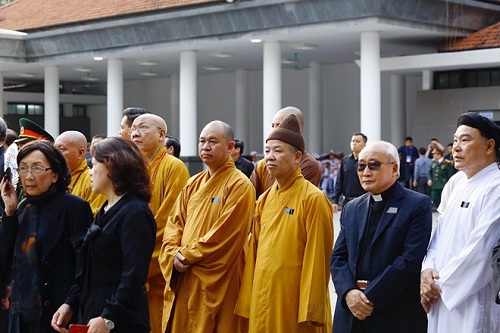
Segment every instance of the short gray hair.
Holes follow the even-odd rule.
[[[371,147],[375,147],[379,148],[384,151],[391,160],[391,162],[394,162],[398,167],[398,177],[400,174],[400,162],[399,153],[397,149],[392,143],[385,141],[380,140],[382,141],[375,141],[369,144],[365,147],[366,150]]]

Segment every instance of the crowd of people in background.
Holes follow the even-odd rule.
[[[385,141],[371,141],[361,132],[352,133],[349,155],[332,150],[322,156],[307,152],[302,132],[305,118],[299,109],[289,106],[275,112],[262,159],[254,150],[244,157],[245,142],[236,139],[232,127],[220,120],[209,122],[199,134],[198,154],[206,169],[192,176],[180,156],[182,142],[169,134],[165,120],[142,107],[125,108],[117,136],[95,135],[89,142],[83,133],[71,130],[54,138],[35,122],[21,117],[19,136],[0,119],[0,182],[2,213],[0,224],[0,332],[17,333],[67,332],[72,325],[85,326],[89,333],[310,332],[496,332],[500,331],[500,126],[473,111],[459,116],[452,143],[445,146],[433,138],[426,147],[416,148],[409,136],[401,147]],[[334,245],[333,214],[341,211],[340,230]],[[333,279],[337,300],[333,317],[328,284]],[[433,208],[439,216],[432,238]]]
[[[398,149],[398,154],[400,161],[400,174],[397,180],[405,187],[431,197],[435,211],[440,203],[441,193],[446,183],[457,171],[454,167],[454,163],[452,154],[453,144],[449,144],[445,147],[433,137],[427,147],[415,148],[412,137],[406,137],[405,144]],[[343,163],[348,163],[351,159],[351,164],[357,159],[357,155],[363,147],[355,148],[351,143],[351,154],[345,157],[343,152],[331,150],[329,153],[316,156],[322,170],[322,177],[319,187],[332,201],[337,207],[341,198],[345,203],[359,196],[365,192],[361,190],[355,172],[350,175],[355,180],[346,182],[345,177],[349,178]],[[367,140],[362,133],[354,133],[353,139],[366,145]],[[342,188],[346,188],[347,194],[343,192]],[[354,138],[358,135],[362,138]]]

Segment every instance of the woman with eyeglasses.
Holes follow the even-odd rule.
[[[108,199],[97,214],[94,222],[80,242],[75,243],[80,253],[77,269],[77,283],[70,292],[69,302],[64,303],[53,316],[52,327],[59,332],[67,332],[66,326],[78,311],[77,322],[88,326],[88,333],[107,333],[111,330],[115,333],[145,333],[150,331],[147,296],[145,287],[150,261],[156,240],[156,224],[148,203],[151,196],[148,167],[142,153],[132,141],[115,137],[105,139],[96,145],[91,174],[92,187],[94,192],[106,195]]]
[[[53,332],[51,325],[52,316],[59,306],[65,302],[69,291],[75,280],[76,254],[71,241],[84,233],[92,221],[92,213],[87,202],[76,196],[66,193],[70,180],[70,173],[63,155],[53,144],[47,141],[32,141],[24,146],[17,154],[18,172],[23,191],[23,199],[19,204],[17,191],[8,179],[4,178],[0,184],[2,196],[5,206],[0,226],[0,266],[2,273],[8,276],[8,281],[13,281],[3,299],[10,297],[10,301],[2,302],[3,307],[10,307],[10,316],[9,333],[44,333]]]

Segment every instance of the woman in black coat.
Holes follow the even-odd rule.
[[[9,333],[25,332],[42,333],[54,332],[51,326],[51,319],[54,313],[66,300],[70,288],[75,282],[76,255],[71,241],[83,235],[92,221],[92,213],[87,202],[75,196],[66,193],[70,178],[70,172],[63,156],[53,144],[47,141],[34,141],[25,145],[19,152],[17,158],[19,175],[25,199],[18,204],[17,192],[9,181],[3,179],[0,185],[5,206],[5,210],[0,227],[1,258],[3,274],[13,280],[10,298],[10,318]]]
[[[70,293],[69,302],[61,306],[54,316],[52,322],[53,328],[60,332],[67,332],[66,327],[76,310],[79,314],[77,322],[89,326],[88,333],[100,333],[112,331],[114,333],[145,333],[150,331],[147,297],[145,286],[150,260],[155,244],[156,224],[148,205],[151,195],[148,168],[141,151],[131,141],[120,138],[107,138],[96,145],[91,174],[92,187],[94,192],[106,195],[108,199],[95,217],[94,222],[79,245],[80,253],[77,270],[77,283]]]

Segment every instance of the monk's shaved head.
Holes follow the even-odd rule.
[[[131,140],[139,147],[146,157],[150,162],[154,158],[161,149],[165,149],[164,146],[165,140],[167,133],[167,123],[160,117],[153,114],[143,114],[136,118],[133,122],[131,129]]]
[[[57,143],[63,141],[67,143],[68,144],[76,146],[78,148],[85,148],[86,150],[87,144],[87,140],[85,136],[85,135],[80,132],[76,131],[66,131],[62,133],[56,138],[55,143],[57,146]]]
[[[70,170],[73,171],[78,168],[83,160],[85,160],[85,156],[87,149],[87,140],[84,134],[80,132],[76,131],[67,131],[60,134],[55,140],[54,145],[60,150],[64,157]]]
[[[207,165],[210,174],[214,174],[218,169],[226,163],[234,148],[234,136],[232,128],[226,123],[218,120],[208,123],[202,130],[199,137],[198,150],[200,158]]]
[[[160,117],[156,115],[152,114],[143,114],[138,117],[133,121],[133,125],[137,126],[137,124],[143,123],[147,123],[148,125],[158,127],[162,129],[167,133],[167,125],[165,121]]]
[[[224,138],[227,142],[235,140],[234,139],[234,132],[230,125],[224,122],[217,120],[216,120],[209,123],[205,126],[205,128],[212,127],[217,128],[223,136]]]
[[[297,108],[295,107],[289,106],[284,108],[283,108],[276,113],[273,118],[272,124],[272,128],[274,128],[278,127],[281,122],[282,122],[284,118],[290,114],[294,114],[297,118],[299,122],[300,128],[300,132],[302,132],[303,126],[303,115],[301,111]]]

